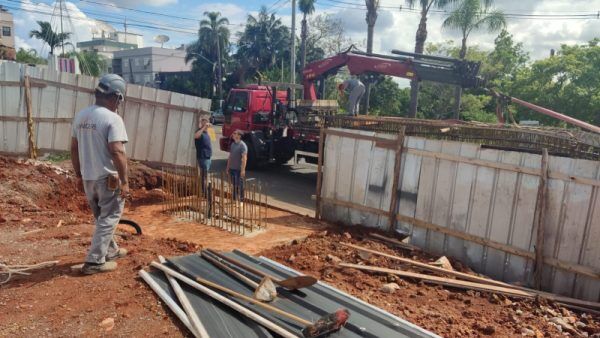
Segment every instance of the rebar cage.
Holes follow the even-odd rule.
[[[197,167],[187,167],[167,168],[163,167],[162,171],[164,196],[163,211],[189,220],[219,228],[242,235],[264,228],[267,214],[267,194],[262,184],[255,179],[246,179],[236,180],[230,175],[224,172],[207,172],[204,177],[202,171]]]

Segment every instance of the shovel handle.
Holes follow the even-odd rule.
[[[225,287],[207,280],[200,277],[196,276],[188,271],[179,266],[176,267],[185,275],[187,275],[193,278],[198,282],[212,288],[223,292],[228,294],[233,297],[247,301],[265,309],[273,312],[293,320],[303,325],[308,326],[313,324],[309,321],[287,312],[275,307],[268,304],[263,303],[251,297],[247,296]],[[157,267],[158,263],[152,261],[151,265]]]
[[[280,280],[276,278],[247,265],[235,259],[226,256],[212,249],[205,249],[205,251],[207,251],[212,254],[218,257],[250,272],[261,277],[266,277],[270,278],[273,282],[277,283]]]
[[[258,283],[251,280],[245,276],[234,270],[228,266],[219,261],[219,257],[215,258],[208,254],[204,251],[201,252],[201,257],[207,260],[214,265],[224,271],[236,278],[250,287],[254,289],[258,288]]]

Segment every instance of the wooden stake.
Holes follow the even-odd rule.
[[[395,154],[395,159],[394,168],[391,200],[389,210],[389,223],[388,232],[391,232],[395,230],[395,224],[397,212],[398,196],[398,189],[400,178],[401,162],[405,133],[405,128],[406,127],[402,126],[399,133],[397,137],[397,142]]]
[[[541,287],[543,268],[544,258],[543,250],[544,246],[544,229],[546,209],[547,201],[546,203],[548,172],[548,152],[545,147],[542,151],[542,157],[540,179],[538,189],[537,200],[535,212],[536,224],[537,228],[535,250],[534,287],[539,290]]]
[[[324,126],[321,126],[320,130],[319,141],[318,161],[317,176],[316,197],[315,218],[320,220],[321,216],[321,200],[322,180],[323,172],[322,174],[323,166],[324,149],[325,141],[325,137]]]
[[[33,112],[32,105],[31,88],[30,79],[29,75],[24,77],[25,93],[25,98],[27,114],[28,142],[28,154],[30,159],[37,159],[37,151],[34,138],[34,131]]]

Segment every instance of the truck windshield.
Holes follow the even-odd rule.
[[[227,110],[231,112],[246,112],[248,108],[248,94],[247,92],[243,92],[239,91],[241,92],[232,92],[230,96],[229,97],[228,103]]]

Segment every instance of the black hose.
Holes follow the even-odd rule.
[[[119,224],[124,224],[129,225],[135,229],[137,235],[142,235],[142,230],[140,226],[135,222],[131,220],[127,219],[120,219],[119,222]]]

